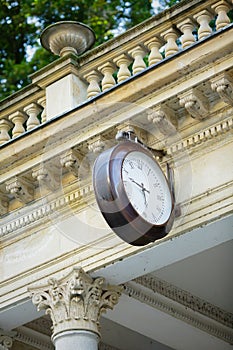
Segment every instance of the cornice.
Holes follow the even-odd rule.
[[[70,192],[49,201],[45,199],[38,201],[37,205],[32,208],[25,207],[16,219],[10,220],[8,215],[3,218],[0,230],[0,238],[4,246],[4,240],[17,239],[17,236],[23,231],[24,235],[30,235],[30,231],[42,224],[44,229],[50,222],[51,218],[53,219],[58,215],[64,218],[70,214],[70,210],[80,211],[89,203],[94,202],[94,195],[93,186],[91,182],[84,184],[81,188],[73,188]],[[219,193],[224,193],[229,190],[227,199],[231,197],[231,189],[233,184],[231,180],[229,183],[212,188],[210,191],[199,194],[198,195],[178,204],[182,208],[181,211],[185,213],[185,207],[190,207],[190,200],[195,207],[191,210],[189,208],[189,215],[193,215],[197,210],[199,218],[201,215],[200,211],[206,207],[205,200],[208,196],[208,203],[212,203],[211,200],[211,195],[215,197]],[[218,195],[218,203],[220,203],[221,199]],[[197,203],[201,203],[198,206]],[[206,213],[204,213],[205,217]]]
[[[42,222],[45,228],[46,223],[50,218],[59,214],[60,215],[66,216],[67,208],[75,207],[80,209],[92,199],[94,195],[93,190],[92,184],[88,183],[80,188],[76,189],[69,193],[58,197],[52,200],[48,201],[44,198],[41,200],[39,200],[37,206],[32,209],[28,212],[28,208],[26,208],[27,212],[23,214],[19,215],[19,217],[9,222],[9,217],[7,216],[2,220],[3,222],[0,228],[0,238],[4,239],[8,235],[13,236],[23,228],[24,232],[26,227],[34,227],[38,225]]]
[[[148,274],[149,275],[142,276],[134,280],[137,283],[143,286],[152,290],[153,292],[158,293],[183,305],[188,308],[193,310],[215,320],[219,323],[221,323],[229,328],[233,328],[233,314],[226,311],[198,297],[167,282],[152,275]]]
[[[226,119],[220,121],[195,133],[190,136],[184,138],[180,140],[176,143],[171,145],[167,148],[167,154],[171,156],[174,156],[179,154],[183,152],[194,148],[203,144],[207,141],[213,140],[220,136],[225,135],[229,132],[231,132],[233,127],[233,119],[232,115]]]
[[[15,340],[20,342],[31,346],[35,349],[44,350],[53,350],[54,348],[50,337],[44,334],[38,332],[27,327],[23,326],[16,328],[17,336],[16,334]]]
[[[221,339],[226,342],[233,344],[232,317],[233,315],[185,291],[180,289],[173,285],[149,275],[134,279],[136,280],[124,284],[124,293],[150,306],[174,317],[216,337]],[[226,326],[226,323],[232,327]]]

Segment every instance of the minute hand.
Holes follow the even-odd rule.
[[[145,188],[143,183],[140,184],[134,180],[134,179],[130,177],[129,180],[130,178],[130,182],[131,181],[141,188],[143,190],[141,191],[145,191],[149,193],[151,192]]]

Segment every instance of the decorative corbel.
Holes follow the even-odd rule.
[[[32,183],[28,180],[27,181],[24,177],[18,176],[11,179],[6,182],[6,190],[11,193],[14,197],[20,201],[25,204],[33,200],[34,198],[34,187]]]
[[[76,177],[78,178],[79,176],[80,161],[80,157],[78,156],[78,152],[73,149],[70,149],[63,154],[61,155],[60,160],[62,166],[70,172]]]
[[[104,136],[99,135],[95,137],[88,141],[88,147],[89,151],[90,151],[94,154],[98,154],[102,152],[103,151],[105,147],[105,143],[103,137]]]
[[[1,191],[0,192],[0,216],[1,216],[7,213],[8,211],[9,199],[6,194]]]
[[[233,106],[233,79],[228,73],[224,72],[220,74],[210,80],[212,90],[217,92],[219,96],[224,102]]]
[[[58,167],[53,164],[49,163],[41,163],[41,164],[34,168],[32,173],[32,177],[36,179],[39,183],[40,185],[44,187],[48,190],[53,191],[57,190],[60,184],[60,171]]]
[[[173,135],[175,134],[177,130],[178,122],[174,112],[170,107],[163,105],[159,105],[149,109],[147,113],[148,115],[148,121],[153,122],[161,133],[165,135]]]
[[[208,116],[209,107],[209,103],[207,98],[205,95],[195,88],[193,88],[179,95],[178,96],[180,100],[180,104],[181,106],[186,108],[186,109],[194,119],[202,120]]]

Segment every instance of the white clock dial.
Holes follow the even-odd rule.
[[[153,225],[161,225],[167,222],[170,216],[172,208],[172,200],[169,188],[165,177],[162,171],[156,162],[149,156],[142,152],[136,151],[132,151],[126,155],[122,165],[122,178],[125,191],[130,202],[133,207],[142,218]]]

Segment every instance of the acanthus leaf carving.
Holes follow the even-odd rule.
[[[53,336],[59,332],[71,329],[85,329],[99,334],[99,321],[101,314],[108,309],[112,309],[118,302],[122,288],[118,286],[107,285],[103,277],[92,278],[81,268],[75,267],[69,275],[59,280],[54,278],[50,278],[46,286],[30,288],[32,302],[36,305],[38,310],[44,309],[51,317],[53,325]]]
[[[101,153],[104,149],[105,145],[103,137],[100,135],[97,136],[91,139],[88,143],[88,147],[89,151],[90,151],[95,154],[97,154]]]
[[[148,121],[153,122],[157,127],[160,132],[165,135],[171,135],[175,134],[177,130],[178,122],[174,112],[170,107],[163,105],[158,105],[148,110]]]
[[[70,149],[63,154],[61,155],[60,160],[61,164],[64,168],[69,170],[75,177],[79,178],[79,174],[80,162],[81,162],[80,158],[78,154],[74,149]]]
[[[6,190],[11,194],[17,199],[23,203],[25,204],[33,200],[34,198],[34,187],[32,183],[28,180],[20,176],[21,177],[17,176],[13,178],[12,178],[6,182]]]
[[[219,96],[224,102],[233,106],[233,79],[228,73],[224,72],[220,74],[219,74],[215,77],[211,79],[211,86],[212,90],[217,92]]]
[[[52,163],[48,162],[49,163],[42,163],[33,169],[32,176],[34,178],[39,182],[40,186],[42,186],[51,191],[56,191],[60,185],[60,181],[61,171],[57,166]]]
[[[208,116],[209,107],[209,103],[207,97],[200,91],[195,88],[189,89],[191,90],[186,91],[178,96],[180,100],[180,105],[186,109],[194,119],[202,120]]]

